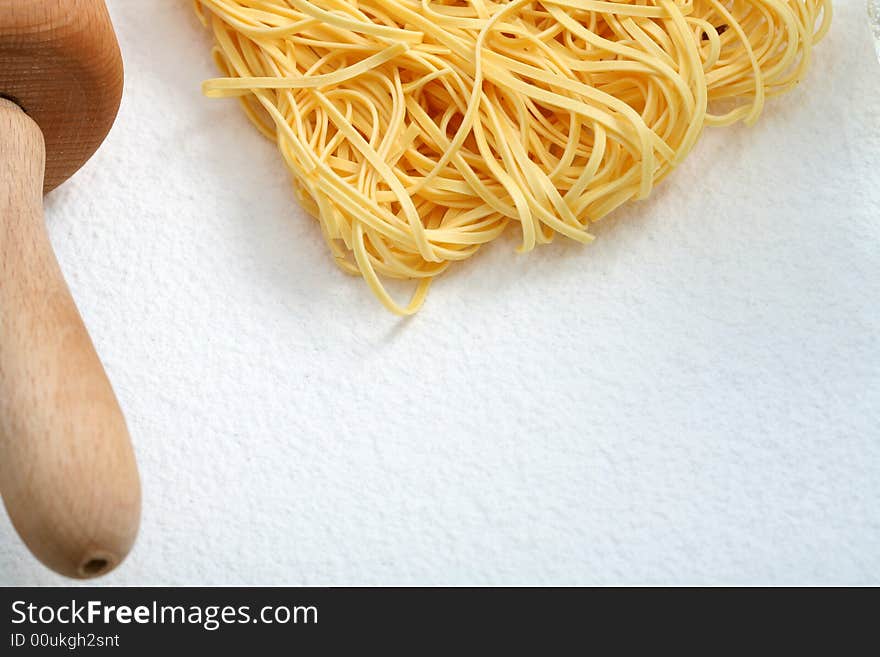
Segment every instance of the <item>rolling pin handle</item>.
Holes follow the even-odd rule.
[[[43,219],[42,194],[46,150],[41,130],[15,103],[0,99],[0,493],[15,528],[34,555],[53,570],[70,577],[89,578],[108,573],[126,557],[136,537],[140,515],[140,483],[126,424],[111,386],[52,251]]]

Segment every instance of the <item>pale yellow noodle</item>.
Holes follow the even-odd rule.
[[[521,233],[520,251],[527,251],[559,234],[581,242],[592,241],[588,226],[630,199],[642,199],[692,150],[705,125],[722,126],[758,119],[767,97],[787,91],[805,76],[813,45],[829,30],[831,0],[515,0],[503,3],[474,0],[195,0],[196,10],[215,36],[215,59],[224,76],[204,83],[210,97],[239,97],[248,116],[264,135],[276,142],[292,173],[300,202],[315,217],[338,264],[349,273],[362,275],[384,306],[399,314],[413,314],[422,304],[432,280],[453,262],[468,258],[514,223]],[[385,278],[416,280],[416,289],[407,304],[397,304],[382,282]]]

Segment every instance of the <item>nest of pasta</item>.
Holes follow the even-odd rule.
[[[630,199],[643,199],[691,151],[705,127],[757,120],[767,98],[790,89],[805,75],[813,45],[828,31],[831,15],[830,0],[558,0],[495,2],[476,0],[195,0],[198,13],[215,34],[215,59],[224,77],[206,82],[205,93],[212,97],[237,96],[256,127],[279,146],[303,206],[316,217],[336,261],[345,271],[362,276],[386,308],[407,315],[418,310],[434,277],[515,226],[521,235],[520,252],[551,241],[557,233],[580,242],[592,241],[588,226]],[[382,282],[388,277],[415,280],[415,291],[407,304],[396,303]]]

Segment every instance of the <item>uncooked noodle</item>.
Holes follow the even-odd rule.
[[[630,199],[642,199],[692,150],[704,127],[756,121],[768,97],[787,91],[804,77],[814,45],[830,27],[831,0],[516,0],[498,3],[475,0],[196,0],[197,11],[216,39],[214,57],[224,77],[206,82],[203,90],[210,97],[238,96],[251,120],[265,136],[276,142],[293,176],[300,201],[317,220],[336,261],[345,271],[362,276],[385,306],[398,314],[411,314],[421,306],[432,280],[453,262],[468,258],[514,223],[521,233],[520,252],[548,242],[558,233],[580,242],[592,241],[588,226]],[[386,278],[418,281],[409,303],[397,304],[383,282]]]

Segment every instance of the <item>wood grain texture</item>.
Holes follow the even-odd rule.
[[[137,534],[140,510],[140,490],[135,461],[123,415],[51,249],[43,219],[42,198],[44,152],[41,132],[37,125],[12,103],[0,100],[0,490],[13,524],[34,554],[49,567],[71,577],[89,577],[109,571],[126,556]]]
[[[109,132],[118,111],[123,87],[123,69],[121,55],[104,0],[0,0],[0,95],[14,101],[39,125],[43,133],[47,155],[44,191],[49,192],[74,174],[92,155]]]
[[[43,221],[42,197],[78,170],[97,149],[113,125],[121,98],[123,73],[119,48],[103,0],[0,0],[0,96],[10,100],[0,100],[0,490],[13,524],[34,554],[52,569],[72,577],[91,577],[110,571],[126,556],[135,538],[140,516],[140,484],[126,425],[112,389],[52,252]]]

